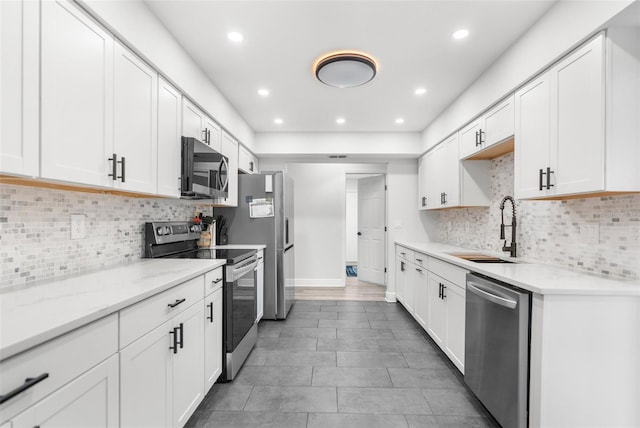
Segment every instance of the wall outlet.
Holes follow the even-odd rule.
[[[631,239],[634,241],[640,241],[640,226],[637,226],[632,228],[632,234]]]
[[[593,245],[600,243],[600,222],[587,222],[580,225],[580,233],[581,241],[586,244]]]
[[[80,239],[85,239],[85,214],[71,214],[71,240]]]

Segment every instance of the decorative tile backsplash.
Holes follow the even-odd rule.
[[[545,263],[620,279],[640,279],[640,194],[635,194],[556,201],[516,201],[518,256]],[[494,159],[491,163],[491,206],[487,208],[454,209],[440,212],[440,242],[481,250],[501,251],[503,243],[499,238],[501,217],[499,208],[502,197],[514,194],[513,166],[513,153]],[[511,224],[511,204],[505,203],[505,224]],[[506,228],[506,238],[510,242],[511,230]]]
[[[102,194],[97,194],[0,184],[0,250],[1,272],[0,287],[54,278],[130,262],[141,259],[144,254],[144,222],[151,221],[187,220],[199,212],[211,213],[211,207],[204,206],[197,201],[152,198],[144,199]],[[70,229],[70,214],[85,215],[85,238],[72,240]]]

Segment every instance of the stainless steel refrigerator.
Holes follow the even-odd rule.
[[[264,266],[264,319],[285,319],[294,301],[294,229],[293,206],[293,179],[281,171],[249,175],[241,174],[238,178],[238,208],[215,208],[215,215],[225,216],[229,244],[266,244]]]

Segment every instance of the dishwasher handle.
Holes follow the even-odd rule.
[[[487,291],[479,284],[471,281],[467,281],[468,290],[480,297],[491,302],[510,309],[515,309],[517,306],[517,301],[498,296]]]

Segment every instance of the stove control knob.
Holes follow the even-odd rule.
[[[162,234],[167,235],[171,235],[172,232],[170,227],[168,226],[164,226],[164,231],[163,231],[164,233]]]
[[[200,226],[198,225],[192,225],[190,228],[190,230],[192,233],[199,232],[200,230]]]
[[[156,232],[156,233],[158,236],[162,236],[164,233],[164,228],[162,227],[157,227]]]

